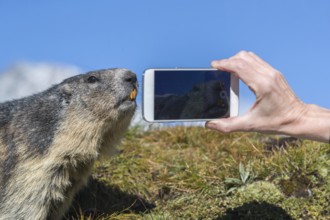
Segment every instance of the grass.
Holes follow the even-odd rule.
[[[216,219],[220,220],[231,219],[329,219],[330,211],[330,148],[328,144],[290,139],[283,139],[255,134],[240,133],[224,135],[199,127],[177,127],[165,128],[144,132],[137,127],[130,129],[120,147],[121,153],[107,161],[97,162],[89,186],[78,195],[67,219],[144,219],[148,220],[183,219]]]

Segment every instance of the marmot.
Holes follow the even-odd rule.
[[[107,69],[87,73],[69,78],[45,91],[25,98],[7,102],[0,104],[0,219],[61,219],[69,207],[75,194],[86,184],[94,163],[101,155],[111,155],[128,127],[136,107],[135,99],[137,90],[137,82],[136,75],[127,69]]]

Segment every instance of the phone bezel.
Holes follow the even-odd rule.
[[[143,74],[143,84],[142,88],[143,92],[142,97],[142,112],[144,120],[151,122],[198,122],[212,120],[216,118],[204,119],[185,119],[155,120],[154,117],[154,77],[155,71],[214,71],[218,69],[210,68],[177,68],[173,69],[167,68],[155,68],[151,69],[146,69]],[[238,116],[239,106],[239,82],[238,77],[234,74],[230,74],[231,77],[230,82],[231,83],[230,90],[230,117]]]

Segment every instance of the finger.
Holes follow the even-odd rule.
[[[211,66],[215,68],[233,73],[238,74],[243,71],[242,70],[242,69],[246,69],[245,67],[245,63],[246,63],[243,58],[246,58],[248,55],[249,54],[245,51],[240,51],[240,52],[231,57],[227,59],[218,60],[212,61]]]
[[[222,119],[218,119],[210,121],[205,124],[205,127],[215,130],[216,130],[223,133],[227,133],[239,131],[249,131],[250,129],[250,125],[251,119],[250,121],[247,115],[244,115],[246,116],[228,118]]]
[[[241,73],[240,68],[242,67],[243,63],[244,62],[241,62],[237,59],[235,59],[235,60],[231,58],[231,59],[216,60],[211,62],[211,66],[214,68],[224,71],[225,71],[236,74],[240,77],[239,74]]]
[[[252,52],[248,52],[251,57],[252,58],[261,65],[265,67],[268,71],[276,71],[276,69],[268,63],[259,57],[259,56]]]
[[[246,84],[248,85],[248,86],[255,81],[257,76],[253,70],[251,70],[251,66],[246,62],[241,59],[235,58],[231,58],[229,59],[219,60],[211,62],[212,67],[220,70],[235,74],[239,78]]]
[[[262,59],[253,52],[248,52],[251,57],[258,62],[265,65],[265,64],[269,66],[269,64]]]
[[[237,57],[245,61],[245,64],[248,65],[253,68],[254,72],[258,73],[262,75],[263,75],[269,72],[269,71],[273,72],[276,71],[272,66],[263,60],[255,54],[253,52],[241,51],[233,57],[232,58],[232,59]]]
[[[214,68],[219,69],[225,71],[231,72],[233,71],[229,68],[227,68],[225,63],[229,62],[228,61],[228,59],[223,59],[221,60],[215,60],[211,62],[211,66]]]

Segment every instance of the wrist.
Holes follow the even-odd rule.
[[[284,133],[293,136],[301,138],[314,140],[329,143],[330,135],[330,110],[311,104],[305,104],[303,102],[299,109],[297,109],[295,113],[297,116],[292,119],[292,120],[285,129]]]

